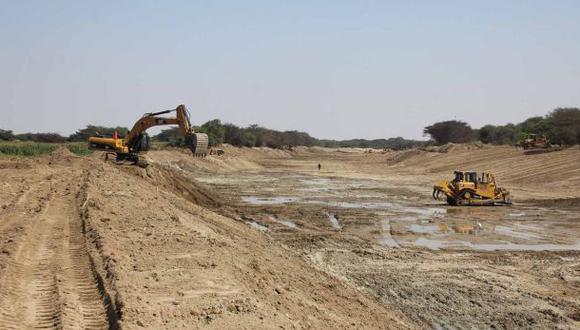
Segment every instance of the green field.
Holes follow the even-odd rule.
[[[0,155],[30,157],[42,155],[51,153],[60,147],[65,146],[70,152],[81,156],[91,155],[92,151],[88,149],[86,143],[78,142],[80,143],[69,143],[65,144],[55,143],[26,142],[16,141],[0,141]]]
[[[36,156],[51,153],[59,147],[59,144],[44,143],[28,142],[0,142],[0,155],[27,156],[25,157]]]

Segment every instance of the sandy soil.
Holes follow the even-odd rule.
[[[524,157],[520,150],[504,147],[455,146],[447,153],[416,151],[376,153],[353,149],[298,148],[294,151],[226,148],[226,156],[197,159],[180,150],[149,152],[152,165],[145,169],[104,162],[98,155],[77,158],[62,149],[49,156],[30,159],[0,158],[0,327],[6,328],[317,328],[579,328],[580,320],[580,150],[573,149]],[[501,184],[512,191],[516,203],[510,207],[452,208],[430,199],[432,184],[455,169],[494,170]]]
[[[315,267],[381,299],[386,305],[402,312],[420,327],[501,328],[533,327],[538,328],[575,328],[579,326],[580,258],[579,149],[570,149],[556,153],[525,156],[520,150],[504,147],[455,146],[447,153],[416,151],[377,153],[368,154],[363,150],[299,149],[293,152],[227,150],[229,155],[219,160],[225,164],[239,164],[214,169],[203,167],[180,155],[161,152],[151,156],[158,161],[170,164],[208,186],[249,225],[287,246]],[[516,203],[509,207],[451,207],[431,199],[432,184],[439,179],[449,177],[454,169],[492,170],[501,184],[512,191]],[[317,170],[317,163],[322,163],[322,171]]]
[[[318,270],[280,244],[243,223],[209,191],[178,171],[162,164],[152,165],[146,170],[104,162],[98,158],[80,158],[61,152],[37,159],[1,159],[0,228],[0,327],[5,328],[171,328],[409,328],[415,325],[401,313],[384,305],[375,297],[325,272]],[[234,218],[220,215],[211,209],[230,212]]]

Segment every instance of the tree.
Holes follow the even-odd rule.
[[[580,143],[580,109],[576,108],[558,108],[551,112],[546,118],[549,129],[548,134],[552,142],[567,145],[571,145]]]
[[[453,120],[449,121],[439,122],[432,125],[424,128],[424,134],[430,135],[433,140],[438,144],[455,143],[462,143],[474,140],[474,134],[473,130],[470,125],[464,122]]]
[[[182,137],[182,135],[178,127],[173,127],[165,129],[164,129],[159,133],[153,137],[153,139],[158,141],[165,142],[169,142],[174,141]]]
[[[68,141],[87,141],[90,136],[103,136],[112,137],[117,130],[119,137],[123,137],[127,135],[129,131],[127,127],[107,127],[91,125],[87,125],[86,128],[80,129],[75,132],[69,136]]]
[[[242,143],[242,131],[238,126],[231,124],[225,124],[224,127],[224,140],[225,142],[235,146],[240,146]]]
[[[14,140],[15,137],[12,131],[10,130],[4,130],[0,129],[0,140],[1,140],[7,141]]]
[[[199,131],[208,135],[209,143],[212,146],[218,145],[224,143],[225,137],[225,129],[220,120],[218,119],[214,119],[203,124],[199,129]]]
[[[516,126],[513,124],[508,124],[504,126],[500,126],[497,131],[496,134],[495,138],[496,144],[515,144],[518,139],[518,132]]]
[[[497,130],[497,126],[491,125],[484,125],[479,131],[479,138],[481,142],[488,144],[495,143],[495,138]]]
[[[256,144],[256,137],[252,132],[248,131],[244,131],[242,134],[241,139],[242,145],[248,147],[254,147]]]
[[[519,131],[524,133],[533,134],[548,134],[549,128],[549,124],[545,117],[539,116],[534,116],[536,117],[531,117],[527,119],[523,122],[517,125]]]

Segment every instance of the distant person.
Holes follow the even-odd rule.
[[[321,169],[321,165],[319,162],[318,167],[319,172]]]

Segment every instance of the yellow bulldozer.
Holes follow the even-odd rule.
[[[448,204],[456,206],[471,205],[482,205],[511,204],[510,192],[503,188],[497,186],[494,175],[488,172],[483,172],[480,177],[475,171],[454,171],[455,178],[451,181],[443,180],[434,185],[433,192],[433,198],[438,200],[445,198]]]
[[[524,154],[528,155],[556,151],[562,150],[562,146],[552,145],[546,135],[531,134],[527,134],[519,141],[518,145],[524,149]]]
[[[178,125],[187,145],[192,152],[194,156],[205,156],[208,152],[208,136],[203,133],[195,133],[191,125],[189,112],[184,105],[180,105],[175,109],[168,110],[152,113],[146,113],[135,123],[133,127],[125,137],[118,137],[117,132],[113,137],[97,136],[91,136],[88,141],[90,149],[97,150],[101,150],[106,152],[106,157],[110,154],[115,154],[117,162],[129,161],[141,166],[146,166],[147,164],[144,160],[139,157],[139,154],[150,149],[150,140],[145,130],[155,126],[170,125]],[[162,117],[163,114],[175,113],[175,117]]]

